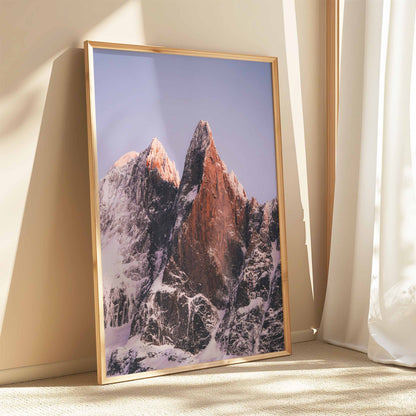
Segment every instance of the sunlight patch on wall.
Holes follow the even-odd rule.
[[[305,243],[307,247],[309,272],[312,295],[314,299],[314,291],[311,238],[310,215],[306,153],[305,142],[305,135],[303,111],[300,70],[299,49],[295,5],[294,1],[288,0],[283,0],[284,28],[286,48],[289,89],[291,110],[293,121],[293,125],[299,183],[301,202],[303,208],[305,228]]]

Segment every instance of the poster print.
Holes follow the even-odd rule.
[[[87,101],[88,107],[92,224],[95,271],[95,290],[98,378],[101,384],[283,355],[290,353],[282,168],[278,99],[277,62],[276,58],[223,54],[93,42],[86,42]]]

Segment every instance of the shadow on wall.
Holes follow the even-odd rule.
[[[39,68],[61,51],[65,50],[69,47],[79,45],[79,39],[84,39],[84,34],[94,27],[120,8],[127,0],[99,0],[95,1],[67,0],[54,1],[48,0],[28,2],[13,1],[9,1],[1,7],[0,20],[0,39],[8,40],[0,43],[0,54],[1,58],[0,73],[0,97],[15,93],[27,79],[34,75]],[[12,113],[0,126],[0,136],[6,137],[23,125],[26,120],[37,105],[41,91],[36,89],[27,94],[20,104],[19,110]]]
[[[89,357],[94,355],[94,323],[92,263],[89,208],[88,163],[83,49],[70,49],[55,60],[52,70],[22,225],[0,342],[0,368],[40,364],[46,362],[72,360],[85,357],[86,350]],[[60,350],[55,347],[54,340],[59,340]]]
[[[78,43],[78,37],[83,37],[85,33],[121,7],[128,0],[103,0],[97,1],[61,0],[57,2],[43,0],[34,2],[24,2],[24,7],[20,1],[9,1],[2,7],[0,21],[0,39],[10,39],[10,34],[13,34],[13,39],[8,42],[2,42],[0,46],[0,56],[2,56],[2,64],[0,68],[0,78],[7,81],[0,84],[0,95],[13,92],[25,78],[31,74],[49,59],[67,47]],[[15,53],[17,48],[20,53]]]

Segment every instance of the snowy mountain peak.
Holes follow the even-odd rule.
[[[126,164],[139,156],[139,153],[135,151],[129,151],[118,159],[114,164],[113,166],[116,167],[120,167]]]
[[[179,193],[178,200],[187,199],[185,196],[195,188],[201,184],[204,168],[204,162],[207,151],[213,142],[211,129],[207,121],[200,120],[195,129],[186,155]]]
[[[208,133],[209,134],[212,136],[212,132],[209,124],[208,121],[200,120],[198,124],[198,126],[200,126],[205,129]]]
[[[154,150],[160,149],[160,150],[165,152],[165,150],[162,144],[158,139],[157,137],[154,137],[151,142],[150,147],[152,149],[156,149]]]
[[[208,122],[206,121],[200,120],[195,129],[188,151],[188,153],[196,150],[204,152],[213,141],[212,132]]]
[[[163,146],[159,140],[155,136],[152,141],[148,149],[148,155],[146,159],[146,165],[148,170],[157,169],[160,175],[163,179],[172,183],[177,187],[179,186],[180,180],[179,174],[175,166],[175,162],[170,160]]]

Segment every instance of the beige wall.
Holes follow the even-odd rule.
[[[298,45],[293,45],[294,39],[285,39],[283,15],[291,0],[95,0],[27,1],[3,2],[0,18],[0,36],[8,42],[1,44],[0,91],[0,274],[0,320],[3,324],[0,339],[0,370],[56,362],[84,360],[94,356],[93,297],[88,185],[87,142],[82,41],[86,39],[196,49],[277,56],[279,61],[286,212],[287,218],[291,319],[294,332],[318,326],[324,292],[325,258],[325,190],[326,186],[324,88],[324,15],[323,0],[297,0],[296,5]],[[294,136],[287,66],[285,42],[299,48],[300,69],[312,236],[313,284],[309,274]]]

